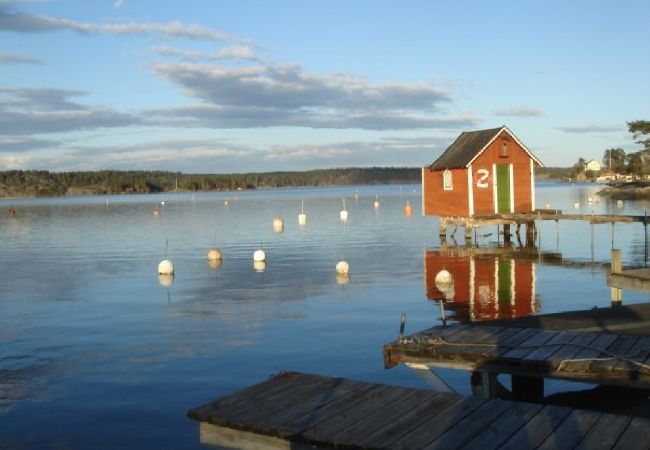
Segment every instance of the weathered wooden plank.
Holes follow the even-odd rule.
[[[497,353],[499,349],[503,348],[504,344],[503,343],[522,331],[520,329],[512,328],[503,328],[495,334],[487,334],[480,337],[480,344],[485,344],[485,346],[480,345],[474,346],[467,346],[461,347],[457,352],[462,356],[466,354],[471,355],[472,359],[483,358],[488,358]]]
[[[578,444],[594,425],[602,413],[590,411],[578,410],[573,410],[554,431],[538,448],[538,450],[555,449],[572,449]]]
[[[501,449],[506,450],[518,450],[531,448],[535,448],[545,441],[549,435],[551,435],[557,426],[571,413],[572,409],[564,407],[545,406],[524,426],[511,436],[507,441],[502,444]]]
[[[383,427],[367,434],[359,440],[358,445],[363,448],[381,448],[391,441],[396,442],[400,442],[401,437],[405,435],[425,422],[429,421],[435,416],[445,416],[449,415],[448,411],[452,408],[456,407],[465,399],[454,394],[444,393],[435,393],[433,392],[425,396],[424,402],[411,408],[406,411],[396,415],[390,422]]]
[[[466,330],[462,333],[457,334],[451,339],[446,340],[449,343],[437,347],[436,351],[441,354],[453,354],[456,359],[466,359],[471,361],[475,361],[495,348],[499,346],[499,333],[505,329],[501,327],[476,326]]]
[[[606,414],[602,414],[594,426],[589,431],[583,439],[574,449],[587,450],[609,448],[613,448],[616,443],[631,421],[632,417],[618,415]]]
[[[326,420],[333,415],[340,415],[344,411],[366,401],[369,398],[386,389],[384,385],[355,382],[348,382],[334,387],[327,391],[301,395],[298,404],[293,398],[289,397],[286,404],[279,404],[277,413],[267,415],[263,410],[260,415],[250,418],[256,422],[256,426],[261,430],[274,430],[282,436],[300,432],[305,428],[321,421]],[[326,408],[333,403],[335,408]]]
[[[341,421],[336,426],[332,427],[332,421],[328,424],[324,424],[315,429],[307,430],[302,434],[306,438],[310,438],[317,442],[325,440],[338,446],[355,445],[369,434],[375,433],[380,430],[397,416],[405,413],[411,408],[419,406],[426,394],[412,391],[406,394],[400,394],[396,399],[395,396],[387,397],[385,402],[375,408],[373,404],[367,408],[358,410],[354,416],[348,416]]]
[[[642,337],[629,349],[623,354],[625,358],[640,362],[643,362],[650,351],[650,337]],[[626,372],[638,370],[639,366],[620,359],[613,368],[613,370]]]
[[[394,386],[385,386],[385,390],[373,392],[374,395],[367,395],[363,403],[353,406],[342,411],[338,414],[309,428],[305,429],[301,432],[302,436],[310,441],[321,441],[326,438],[330,442],[338,444],[343,444],[347,442],[354,441],[356,435],[354,434],[358,428],[354,425],[363,421],[374,411],[384,408],[391,408],[391,405],[408,394],[412,399],[421,392],[415,392],[408,393],[409,389],[405,388],[398,388]],[[365,425],[369,427],[368,432],[375,431],[375,424]],[[345,429],[352,430],[346,434]]]
[[[194,419],[203,420],[211,416],[218,416],[221,411],[229,411],[233,413],[236,411],[243,411],[251,409],[253,401],[260,400],[277,394],[282,395],[283,392],[288,392],[294,388],[292,383],[313,382],[314,380],[302,374],[288,372],[286,373],[281,373],[264,382],[255,385],[209,403],[198,407],[188,411],[188,416]]]
[[[313,450],[317,447],[306,445],[271,436],[229,428],[204,422],[201,422],[199,426],[200,444],[207,446],[211,446],[219,448],[234,448],[242,450]]]
[[[509,409],[513,406],[510,402],[497,400],[490,400],[472,413],[457,422],[450,428],[426,445],[424,449],[445,449],[458,448],[462,446],[480,433],[501,415],[507,414]]]
[[[617,336],[610,334],[601,334],[586,348],[577,353],[571,360],[565,360],[561,368],[559,366],[558,370],[569,372],[586,372],[594,361],[593,359],[597,358],[616,340]]]
[[[334,389],[342,390],[346,392],[353,390],[357,383],[338,378],[312,377],[293,383],[288,383],[291,389],[275,391],[272,395],[257,398],[250,409],[230,408],[220,412],[221,418],[231,425],[242,426],[247,423],[255,423],[257,427],[267,418],[274,418],[282,414],[288,409],[295,407],[293,398],[299,398],[305,402],[311,402],[314,398],[319,401]]]
[[[500,417],[484,429],[463,447],[464,450],[481,450],[498,449],[520,429],[524,427],[542,408],[542,405],[527,403],[513,403],[508,412]]]
[[[448,429],[452,427],[459,421],[472,413],[486,402],[475,398],[467,398],[450,408],[446,409],[444,414],[436,415],[415,427],[408,433],[389,441],[385,445],[389,448],[421,448],[434,440]]]
[[[637,418],[632,419],[628,426],[620,437],[614,448],[616,450],[647,450],[650,446],[650,433],[647,431],[650,430],[650,419],[637,417]]]
[[[546,360],[550,367],[556,368],[563,360],[572,358],[583,349],[585,345],[589,345],[595,340],[598,335],[594,333],[576,333],[574,338],[571,340],[570,344],[565,345],[552,355]]]
[[[516,359],[520,360],[543,345],[555,336],[556,332],[545,330],[538,330],[538,333],[537,333],[516,347],[502,355],[502,358],[507,359]]]
[[[615,355],[623,355],[639,340],[639,336],[626,336],[620,335],[613,344],[608,347],[607,351]],[[611,371],[620,360],[613,358],[612,360],[604,361],[595,361],[590,365],[590,370],[597,372],[600,371]]]
[[[562,345],[570,342],[575,337],[575,333],[563,332],[556,332],[556,334],[545,344],[524,357],[523,360],[538,361],[545,361],[562,347]]]

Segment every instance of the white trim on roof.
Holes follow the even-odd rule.
[[[537,159],[527,147],[505,126],[502,126],[499,130],[487,144],[466,164],[466,168],[470,166],[496,139],[503,131],[506,131],[515,141],[528,155],[530,158],[536,162],[542,167],[544,166],[541,161]]]

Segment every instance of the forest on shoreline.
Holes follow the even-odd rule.
[[[297,172],[278,172],[215,174],[187,174],[176,172],[154,171],[125,171],[109,170],[95,171],[53,172],[37,170],[20,170],[0,171],[0,197],[33,197],[75,195],[136,194],[166,192],[222,191],[288,187],[307,187],[374,184],[404,184],[421,183],[421,168],[372,167],[370,168],[347,168],[325,169]]]
[[[154,171],[122,171],[112,170],[92,171],[52,172],[40,170],[18,170],[0,171],[0,198],[36,197],[78,195],[137,194],[167,192],[220,191],[243,190],[288,187],[305,187],[386,184],[417,184],[421,182],[421,168],[369,167],[371,168],[343,168],[302,171],[220,174],[186,174],[178,172]],[[571,168],[538,168],[536,174],[539,179],[564,179],[569,175]]]

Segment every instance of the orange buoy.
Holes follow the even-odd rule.
[[[404,207],[404,215],[408,217],[409,217],[412,215],[413,211],[413,209],[408,200],[406,204]]]
[[[152,211],[153,216],[159,216],[160,213],[159,210],[156,209]]]

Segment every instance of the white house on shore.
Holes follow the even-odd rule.
[[[585,165],[585,170],[588,171],[592,171],[597,172],[601,170],[602,166],[600,162],[596,160],[593,159],[588,161]]]

